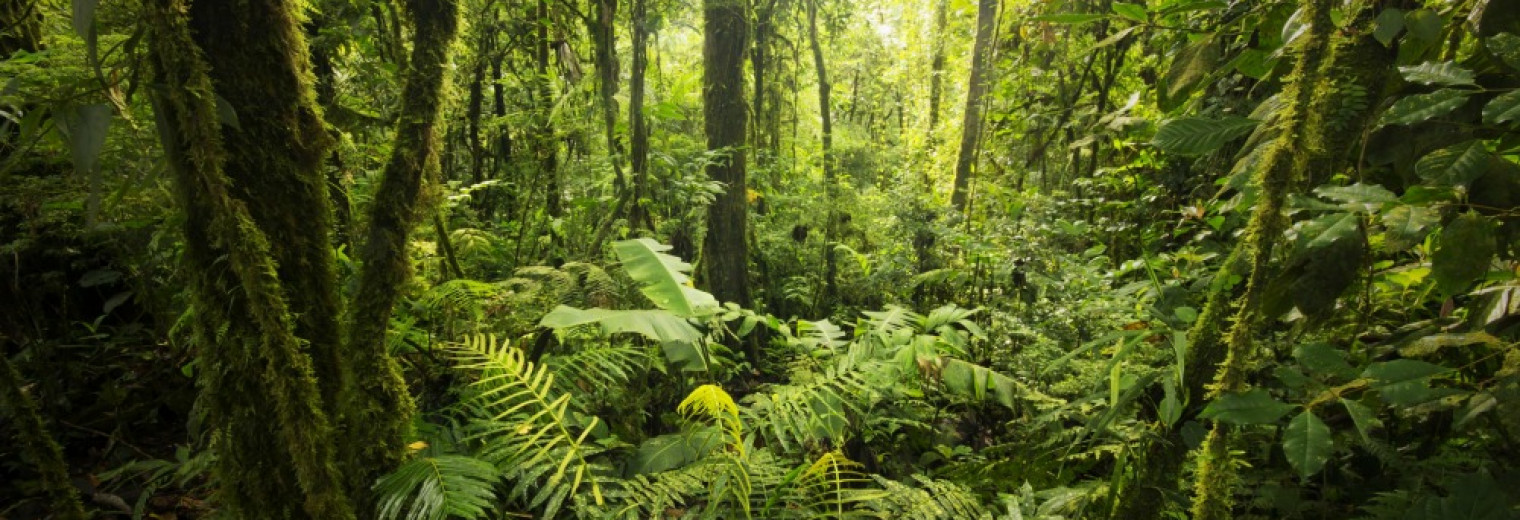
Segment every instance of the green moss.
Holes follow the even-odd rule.
[[[23,379],[4,352],[0,349],[0,401],[15,427],[16,442],[24,458],[36,467],[40,478],[41,487],[47,496],[48,503],[56,518],[67,520],[82,520],[87,517],[79,500],[77,492],[69,480],[66,464],[60,447],[47,431],[36,402],[23,385]],[[4,341],[4,337],[0,335],[0,346]]]
[[[455,0],[409,0],[403,3],[414,24],[415,42],[403,89],[401,115],[391,156],[370,208],[367,233],[359,255],[362,265],[345,355],[351,373],[365,376],[355,377],[345,389],[343,423],[346,436],[342,443],[351,493],[361,497],[378,476],[399,464],[405,452],[404,442],[415,408],[397,362],[387,353],[385,337],[392,309],[411,273],[408,235],[424,209],[424,188],[438,176],[441,126],[439,117],[448,75],[448,49],[457,37],[459,5]]]
[[[166,85],[154,92],[155,112],[180,201],[186,212],[186,266],[196,275],[192,288],[203,373],[200,381],[218,457],[217,474],[222,512],[234,517],[354,519],[335,464],[334,437],[310,349],[315,344],[298,335],[298,329],[322,339],[334,327],[299,312],[321,312],[322,303],[288,304],[302,299],[287,297],[321,287],[323,281],[303,275],[284,280],[279,259],[289,259],[299,268],[321,269],[312,255],[289,249],[302,246],[328,250],[326,242],[312,243],[313,232],[292,236],[288,220],[311,212],[299,209],[296,216],[279,215],[271,199],[312,186],[304,181],[290,186],[269,183],[298,173],[303,145],[286,155],[261,152],[257,159],[249,148],[261,138],[277,139],[277,126],[302,122],[316,115],[299,107],[310,100],[309,76],[287,70],[239,69],[236,60],[223,60],[223,75],[239,72],[281,78],[305,79],[307,95],[297,94],[285,104],[239,113],[236,126],[223,121],[216,99],[247,101],[239,95],[271,94],[281,81],[274,78],[260,89],[246,86],[225,91],[214,88],[211,53],[191,38],[195,17],[212,14],[184,5],[183,0],[158,0],[150,4],[151,58],[157,85]],[[257,40],[248,54],[293,54],[294,8],[284,2],[248,2],[227,23],[244,33],[216,34],[217,38]],[[260,166],[270,167],[269,179],[235,180],[227,171],[251,176]],[[308,296],[336,300],[335,292]],[[298,69],[297,58],[283,62]],[[298,124],[287,129],[299,133]]]

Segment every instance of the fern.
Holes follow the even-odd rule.
[[[545,357],[544,362],[550,369],[556,380],[574,381],[600,387],[625,385],[637,374],[643,371],[647,365],[645,351],[627,344],[602,344],[579,348],[569,353]]]
[[[887,491],[865,487],[874,482],[859,471],[860,464],[850,460],[837,450],[824,454],[803,470],[797,480],[797,488],[803,498],[797,506],[818,516],[838,519],[873,516],[866,508],[867,503],[888,497]]]
[[[465,312],[477,318],[483,313],[483,302],[498,297],[501,293],[501,288],[494,284],[466,279],[455,279],[430,287],[417,302],[423,313],[444,313]]]
[[[740,419],[738,406],[730,395],[717,385],[707,384],[694,389],[678,406],[677,411],[689,419],[702,419],[711,422],[729,436],[729,447],[742,458],[744,454],[742,423]]]
[[[544,507],[545,517],[553,517],[569,497],[577,492],[583,484],[588,484],[598,506],[603,501],[598,480],[599,469],[587,460],[598,451],[585,442],[600,420],[594,417],[584,418],[570,410],[570,396],[553,389],[554,377],[546,366],[527,361],[521,350],[497,342],[495,336],[475,335],[457,349],[456,357],[463,363],[462,368],[478,370],[482,376],[472,386],[482,407],[491,417],[476,424],[478,431],[473,437],[486,443],[481,457],[501,467],[512,484],[512,496],[525,501],[532,508]]]
[[[859,372],[851,371],[831,371],[814,380],[803,384],[772,386],[768,391],[752,394],[745,400],[750,404],[746,408],[756,429],[787,452],[801,448],[836,447],[842,445],[850,420],[850,413],[861,413],[875,394]]]
[[[872,508],[892,518],[908,518],[930,520],[954,520],[980,517],[986,513],[982,505],[969,489],[951,482],[932,479],[918,474],[912,477],[921,487],[915,487],[873,474],[873,478],[886,492],[886,496],[869,504]]]
[[[436,457],[421,457],[408,462],[376,483],[374,490],[379,499],[377,516],[382,519],[437,520],[456,517],[470,519],[483,517],[492,510],[495,497],[494,486],[500,477],[495,466],[482,460],[460,455],[444,455]]]

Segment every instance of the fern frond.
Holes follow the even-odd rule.
[[[436,457],[421,457],[408,462],[378,481],[374,488],[378,500],[378,518],[389,520],[403,518],[410,520],[441,520],[445,518],[460,518],[471,519],[483,517],[494,508],[495,495],[494,486],[500,477],[494,465],[465,455],[446,455]]]
[[[918,483],[918,488],[877,475],[871,476],[886,492],[886,496],[869,504],[873,508],[891,518],[909,518],[931,520],[954,520],[980,517],[987,511],[973,493],[964,487],[951,482],[933,479],[920,475],[913,475],[913,479]]]
[[[473,315],[480,315],[483,303],[500,295],[500,288],[493,284],[467,279],[455,279],[430,287],[417,302],[424,313],[452,312],[467,312]]]
[[[496,464],[513,484],[512,495],[527,502],[530,507],[543,508],[545,517],[554,517],[567,498],[576,493],[582,484],[588,483],[598,505],[603,501],[597,475],[602,471],[587,460],[599,451],[585,441],[600,420],[595,417],[585,417],[570,410],[570,395],[557,392],[553,387],[555,377],[546,366],[528,361],[522,350],[497,342],[494,336],[476,335],[456,349],[456,357],[463,363],[462,368],[478,370],[481,376],[472,386],[477,401],[491,417],[477,424],[478,432],[473,437],[486,443],[481,457]]]
[[[750,420],[756,430],[785,451],[791,452],[803,448],[837,447],[842,445],[850,422],[850,413],[862,413],[875,393],[862,377],[862,373],[851,371],[833,371],[805,384],[772,386],[768,391],[752,394],[746,399],[750,404],[744,409],[753,416]]]
[[[742,423],[739,416],[739,407],[730,395],[717,385],[707,384],[694,389],[677,407],[678,412],[690,419],[702,418],[712,422],[728,435],[730,440],[730,448],[742,458],[744,454]]]
[[[543,363],[549,367],[555,379],[584,383],[595,387],[618,386],[625,384],[647,367],[647,354],[645,350],[625,343],[609,343],[592,345],[576,349],[572,352],[544,357]]]
[[[864,508],[867,503],[885,498],[887,493],[883,490],[867,487],[874,482],[858,470],[862,465],[850,460],[837,450],[824,454],[806,468],[797,479],[797,486],[804,498],[801,507],[820,516],[836,519],[877,516]]]

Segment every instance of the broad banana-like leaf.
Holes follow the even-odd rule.
[[[540,326],[557,329],[561,329],[589,324],[598,324],[607,334],[626,333],[637,333],[647,338],[661,343],[663,352],[671,364],[685,371],[705,371],[707,367],[707,356],[702,341],[703,335],[691,323],[669,311],[657,309],[635,310],[581,309],[560,305],[547,314],[540,322]]]
[[[662,253],[672,248],[647,238],[614,242],[613,248],[628,275],[641,285],[641,291],[657,306],[683,318],[708,316],[719,310],[718,302],[711,294],[691,287],[688,273],[691,269],[691,265],[674,256]]]

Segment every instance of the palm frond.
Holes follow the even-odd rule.
[[[797,479],[797,487],[803,498],[799,507],[821,517],[839,519],[877,516],[874,511],[869,511],[865,504],[886,498],[887,491],[869,487],[874,482],[860,471],[861,465],[849,459],[837,450],[824,454],[804,469]]]

